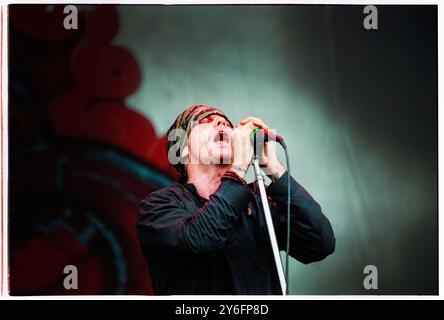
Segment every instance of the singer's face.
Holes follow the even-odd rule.
[[[231,163],[232,154],[231,139],[231,133],[233,129],[228,121],[223,117],[219,115],[211,115],[199,121],[199,123],[191,130],[189,137],[188,144],[190,155],[190,160],[192,164],[227,164]]]

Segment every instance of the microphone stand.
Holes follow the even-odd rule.
[[[254,145],[253,168],[254,166],[255,179],[259,188],[261,200],[262,205],[268,230],[275,262],[279,278],[282,294],[285,296],[287,292],[287,285],[281,260],[277,241],[274,228],[271,214],[269,206],[264,183],[265,179],[262,171],[259,165],[259,158],[256,151],[256,143],[253,141]],[[257,148],[260,150],[262,148]]]

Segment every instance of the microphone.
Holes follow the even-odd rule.
[[[266,142],[270,141],[280,142],[278,143],[280,143],[284,141],[283,137],[279,135],[275,134],[270,131],[266,129],[259,129],[257,128],[253,130],[252,134],[252,138],[259,139],[257,140]]]
[[[255,150],[263,147],[262,144],[270,141],[274,141],[277,142],[282,145],[283,148],[286,149],[286,146],[283,137],[279,135],[275,134],[268,130],[266,129],[262,129],[256,128],[252,131],[251,136]]]

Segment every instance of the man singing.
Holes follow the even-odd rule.
[[[206,294],[221,295],[259,295],[282,294],[260,198],[254,184],[248,184],[244,179],[254,153],[250,135],[255,128],[268,129],[267,125],[260,119],[253,117],[245,118],[235,128],[223,112],[213,107],[199,105],[190,107],[179,115],[168,131],[168,156],[180,174],[179,181],[171,186],[153,192],[140,202],[137,220],[137,232],[142,249],[149,266],[155,293],[162,295]],[[290,256],[305,264],[322,260],[335,250],[335,238],[329,220],[324,216],[318,203],[291,176],[290,223]],[[262,169],[273,182],[266,188],[279,249],[285,251],[287,236],[287,172],[276,156],[274,141],[266,142],[261,157]]]

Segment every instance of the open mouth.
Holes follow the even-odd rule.
[[[222,131],[219,131],[214,138],[214,140],[213,141],[217,143],[220,142],[224,142],[229,143],[230,141],[229,136],[226,132]]]

